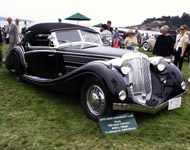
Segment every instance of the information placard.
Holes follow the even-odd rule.
[[[181,107],[181,102],[182,98],[180,97],[176,98],[174,98],[168,101],[168,110],[176,109],[177,108]]]
[[[134,117],[134,114],[132,113],[126,113],[124,114],[117,115],[111,116],[103,116],[99,117],[99,121],[102,133],[104,134],[108,134],[122,132],[134,130],[137,130],[138,128],[138,126]]]

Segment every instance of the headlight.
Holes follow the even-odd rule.
[[[132,67],[131,66],[126,59],[122,64],[121,67],[121,72],[125,75],[129,74],[129,72],[130,72]]]
[[[157,69],[162,72],[163,71],[164,71],[166,67],[166,63],[164,59],[165,58],[161,58],[158,63],[157,65]]]
[[[181,87],[184,91],[186,89],[186,85],[185,82],[183,82],[181,83]]]
[[[157,70],[161,72],[165,70],[166,66],[166,63],[164,58],[159,56],[155,56],[157,57],[153,57],[149,58],[151,64],[157,68]]]
[[[129,73],[131,69],[129,66],[122,66],[121,69],[122,73],[125,75],[129,74]]]

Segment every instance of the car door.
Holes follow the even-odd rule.
[[[64,70],[62,67],[61,62],[57,54],[55,49],[50,47],[34,46],[28,46],[27,50],[25,53],[25,60],[27,64],[27,68],[26,71],[28,75],[31,75],[43,78],[55,78],[63,75],[64,74]]]

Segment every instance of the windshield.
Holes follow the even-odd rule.
[[[67,31],[59,31],[55,33],[56,35],[57,40],[60,46],[60,44],[61,44],[77,42],[81,43],[82,41],[82,43],[95,44],[102,44],[98,34],[94,33],[92,33],[80,30],[71,30]]]
[[[73,42],[77,42],[81,41],[81,38],[78,31],[76,30],[72,30],[68,31],[64,31],[56,32],[56,36],[59,43],[60,44]]]
[[[86,31],[81,31],[81,34],[84,41],[87,42],[99,44],[101,44],[100,38],[99,38],[97,34],[93,33],[85,32]]]

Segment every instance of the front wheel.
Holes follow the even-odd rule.
[[[84,83],[82,87],[81,94],[81,99],[82,107],[85,113],[88,118],[94,121],[98,121],[98,117],[103,115],[107,115],[111,113],[111,109],[108,101],[106,92],[104,87],[98,79],[94,77],[90,77],[92,78],[87,79]]]
[[[149,50],[149,46],[148,42],[144,42],[146,43],[143,43],[142,47],[144,51],[148,51]]]

